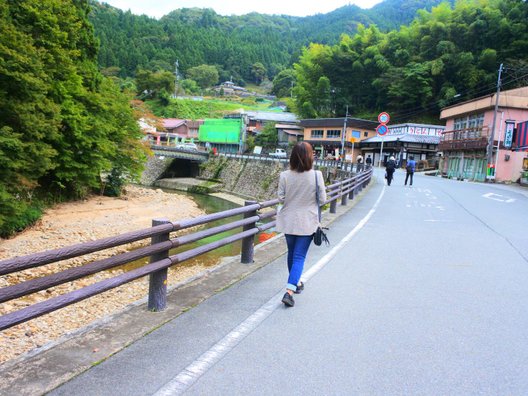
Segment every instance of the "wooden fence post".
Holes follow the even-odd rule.
[[[342,193],[341,200],[341,205],[346,207],[347,203],[348,194],[343,194],[343,189],[344,191],[349,184],[347,183],[341,185],[341,195]]]
[[[164,310],[167,304],[167,279],[168,269],[166,268],[161,270],[151,273],[149,277],[149,284],[148,307],[148,311],[158,312]],[[170,238],[170,233],[156,235],[151,238],[151,244],[153,245],[160,242],[168,241]],[[169,255],[169,250],[152,255],[150,258],[150,263],[156,262],[168,257]],[[152,226],[155,226],[171,222],[167,219],[152,219]]]
[[[242,239],[241,256],[241,263],[245,264],[249,264],[253,263],[254,249],[254,235],[252,235]],[[257,215],[257,210],[248,212],[244,213],[244,218],[252,217]],[[256,227],[256,223],[251,223],[242,227],[244,231],[252,229]],[[245,201],[245,206],[252,205],[257,203],[257,201]]]
[[[354,187],[350,190],[348,198],[351,200],[353,200],[354,199],[355,187]],[[354,181],[353,183],[355,184],[356,182]]]
[[[330,213],[334,214],[337,213],[337,197],[331,201],[330,206]]]

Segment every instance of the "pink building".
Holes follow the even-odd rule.
[[[493,158],[489,177],[502,182],[514,182],[520,179],[523,166],[523,161],[527,156],[527,152],[516,146],[514,136],[517,125],[524,121],[528,120],[528,87],[514,89],[500,92],[497,112],[495,115],[496,94],[492,94],[442,109],[440,119],[445,121],[446,127],[441,139],[438,149],[444,155],[440,165],[442,175],[451,178],[481,181],[486,179],[488,165],[487,160],[487,152],[493,130]],[[495,125],[492,124],[495,117]]]
[[[165,118],[167,119],[162,119],[163,125],[166,131],[169,133],[176,135],[182,139],[191,139],[198,140],[198,135],[199,125],[203,124],[203,120],[196,121],[179,119],[171,118]]]

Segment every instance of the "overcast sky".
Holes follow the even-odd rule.
[[[135,14],[145,14],[152,17],[159,18],[176,9],[197,7],[200,8],[213,8],[218,14],[225,15],[242,15],[252,12],[256,12],[266,14],[280,14],[296,16],[302,16],[313,15],[319,13],[327,13],[345,5],[354,4],[362,8],[369,8],[382,1],[380,0],[276,0],[149,0],[98,0],[124,10],[129,10]]]

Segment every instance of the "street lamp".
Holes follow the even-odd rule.
[[[335,96],[335,92],[336,92],[335,88],[332,88],[330,92],[331,94],[331,109],[333,117],[335,118],[336,111]]]
[[[348,104],[346,107],[346,114],[344,120],[343,132],[341,135],[341,151],[340,153],[342,157],[342,162],[344,162],[345,158],[344,147],[346,131],[347,127],[348,109]]]

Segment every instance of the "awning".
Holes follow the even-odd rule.
[[[277,123],[276,125],[275,123],[275,128],[278,129],[302,130],[303,128],[297,125],[289,124],[281,124]]]
[[[304,132],[302,132],[298,130],[285,129],[282,131],[289,135],[300,136],[304,136]]]

